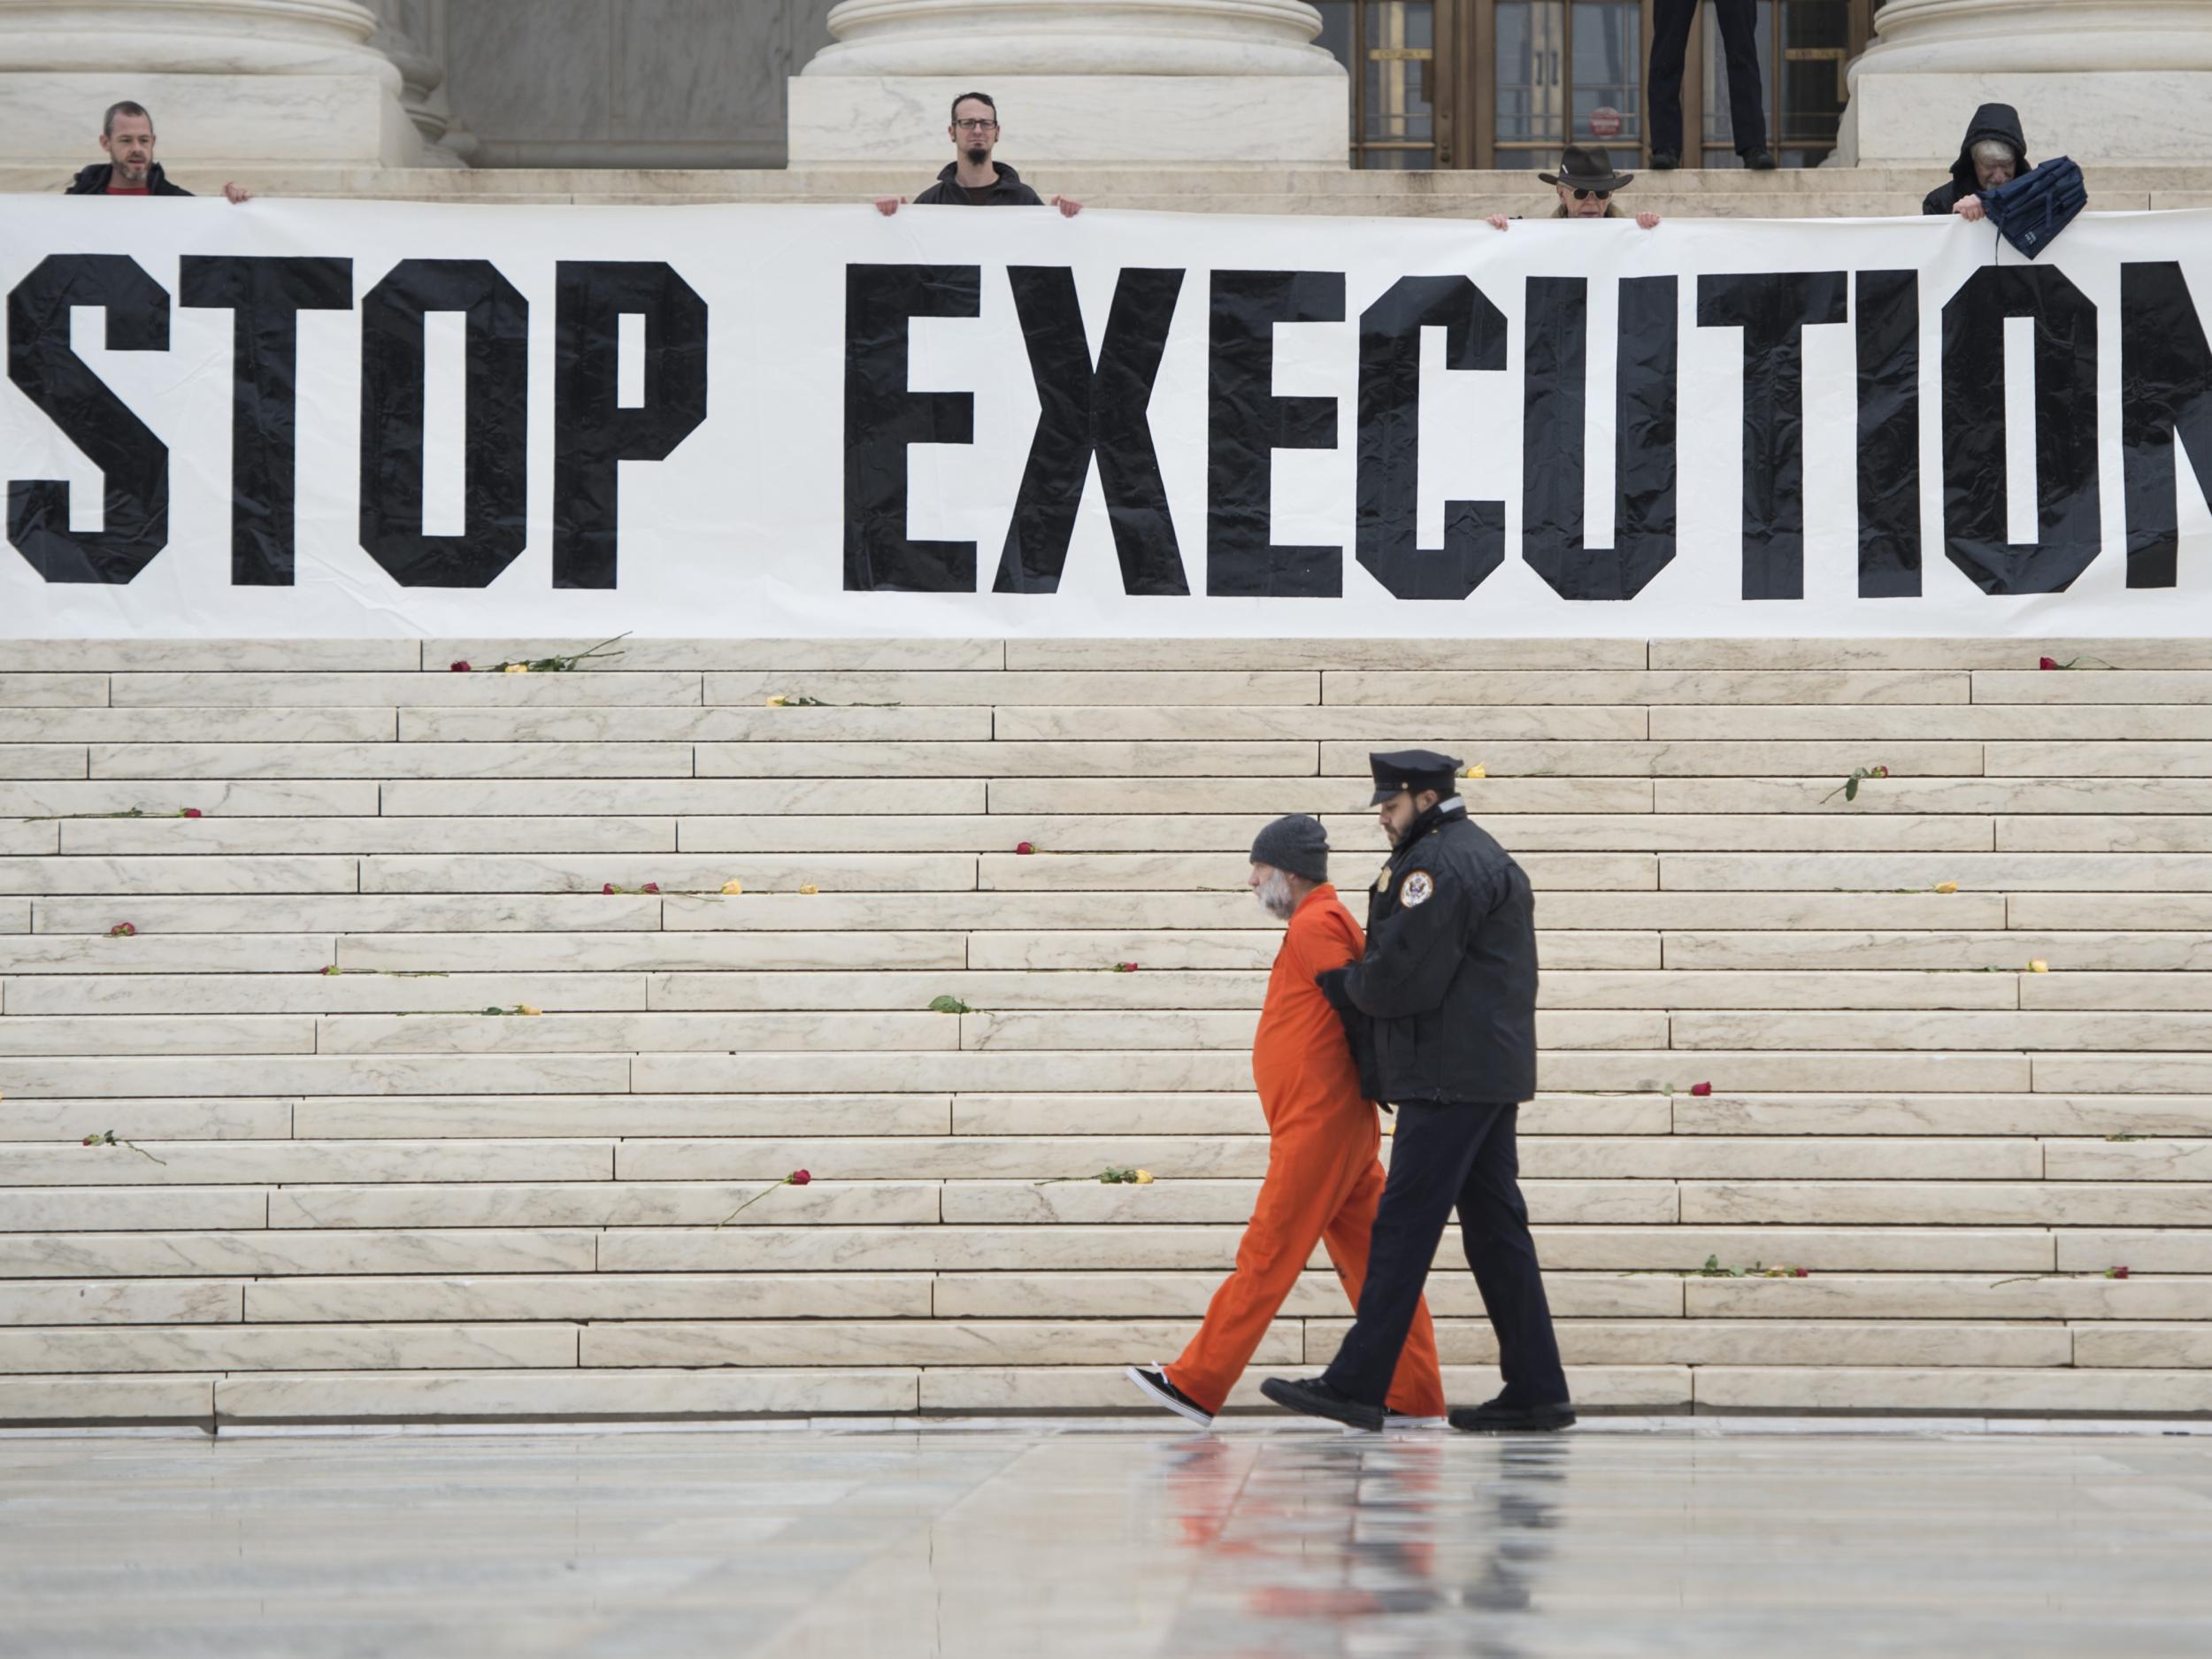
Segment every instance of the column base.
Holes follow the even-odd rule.
[[[1348,152],[1347,83],[1340,75],[990,76],[985,88],[999,104],[1004,158],[1022,170],[1047,163],[1173,166],[1202,164],[1346,165]],[[952,99],[971,88],[970,81],[936,77],[872,77],[815,74],[788,80],[789,165],[911,162],[935,169],[952,157],[946,130]]]
[[[73,169],[104,159],[96,142],[102,112],[111,103],[128,97],[152,111],[159,142],[156,156],[168,167],[204,173],[207,168],[242,162],[407,166],[420,165],[419,136],[388,88],[376,78],[356,74],[76,73],[44,71],[0,72],[0,157],[12,162],[49,162]]]
[[[1987,102],[2010,104],[2020,112],[2031,158],[2037,161],[2064,154],[2080,161],[2212,160],[2212,128],[2202,113],[2212,105],[2212,71],[2147,69],[2042,73],[1876,72],[1870,58],[1855,76],[1839,147],[1839,160],[1868,166],[1953,161],[1976,108]]]

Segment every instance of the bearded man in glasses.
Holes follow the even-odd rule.
[[[993,152],[1001,133],[995,101],[985,92],[967,92],[953,100],[948,134],[954,144],[956,159],[941,170],[936,183],[911,200],[917,205],[1001,205],[1035,206],[1044,204],[1036,191],[1022,180],[1013,166],[994,160]],[[874,202],[879,211],[889,217],[909,200],[903,196],[885,196]],[[1072,198],[1055,196],[1050,204],[1070,219],[1080,211],[1081,204]]]
[[[1550,217],[1554,219],[1628,218],[1613,201],[1613,194],[1632,183],[1635,174],[1616,172],[1606,148],[1570,146],[1565,149],[1558,173],[1539,173],[1540,180],[1555,187],[1559,204]],[[1656,213],[1642,212],[1634,215],[1635,222],[1645,230],[1656,229],[1662,219]],[[1487,221],[1494,229],[1505,230],[1511,221],[1504,215],[1492,215]]]

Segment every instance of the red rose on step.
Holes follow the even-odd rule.
[[[2123,1264],[2112,1267],[2108,1271],[2108,1277],[2119,1279],[2126,1279],[2129,1276],[2129,1267]]]
[[[1712,1093],[1712,1084],[1709,1081],[1694,1084],[1688,1092],[1694,1097],[1709,1097]]]
[[[640,890],[641,894],[658,895],[661,890],[657,883],[649,882],[644,884]]]
[[[109,931],[108,937],[125,937],[134,936],[136,931],[134,926],[127,922],[114,925]]]
[[[603,884],[602,894],[608,895],[616,895],[618,891],[618,887],[612,883]]]
[[[464,673],[472,672],[471,664],[465,660],[456,660],[450,664],[450,672]]]
[[[181,817],[189,819],[197,819],[204,816],[203,810],[195,808],[182,809]]]
[[[787,1179],[787,1183],[795,1186],[804,1186],[810,1184],[811,1179],[810,1172],[803,1169],[793,1171]]]
[[[1033,855],[1035,851],[1033,845],[1030,841],[1025,841],[1018,843],[1014,850],[1018,855]]]
[[[2047,671],[2057,670],[2060,665],[2055,659],[2047,656],[2039,658],[2039,669]]]
[[[1809,1277],[1809,1270],[1800,1267],[1794,1270],[1793,1276],[1799,1278]]]

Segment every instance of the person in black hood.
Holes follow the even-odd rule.
[[[953,100],[949,134],[955,144],[956,159],[940,171],[937,182],[911,200],[915,205],[1044,205],[1035,190],[1022,180],[1014,168],[992,157],[1001,133],[995,103],[988,94],[970,91]],[[889,217],[910,199],[903,196],[885,196],[874,202],[879,211]],[[1082,204],[1072,198],[1055,196],[1050,203],[1065,217],[1074,217]]]
[[[144,106],[128,100],[113,104],[105,112],[99,143],[111,160],[86,166],[76,174],[64,193],[70,196],[190,196],[193,193],[168,180],[161,165],[153,159],[156,140],[150,116]],[[233,183],[225,183],[223,195],[234,205],[252,199],[252,194]]]
[[[2033,164],[2027,159],[2024,133],[2017,111],[2008,104],[1987,104],[1977,110],[1951,171],[1951,180],[1924,198],[1922,214],[1934,216],[1955,213],[1972,222],[1985,217],[1980,194],[1996,188],[2032,169]]]

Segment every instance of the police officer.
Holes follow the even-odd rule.
[[[1400,1109],[1393,1158],[1372,1233],[1369,1271],[1352,1330],[1319,1379],[1267,1379],[1262,1393],[1293,1410],[1373,1431],[1383,1426],[1385,1398],[1440,1240],[1456,1204],[1464,1248],[1498,1340],[1504,1391],[1487,1404],[1451,1411],[1453,1427],[1476,1432],[1562,1429],[1575,1421],[1517,1179],[1515,1127],[1517,1103],[1534,1095],[1537,969],[1532,893],[1524,872],[1491,836],[1470,820],[1456,788],[1461,762],[1428,750],[1370,755],[1381,825],[1394,849],[1371,894],[1366,952],[1359,963],[1320,975],[1317,982],[1341,1012],[1371,1021],[1380,1096]]]

